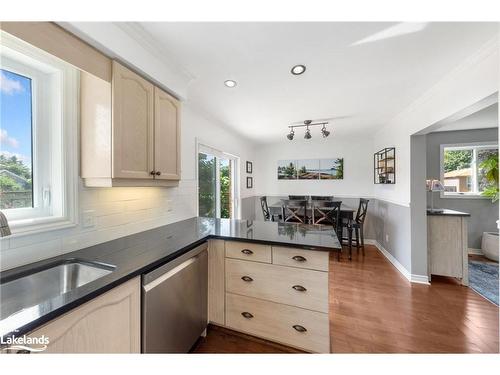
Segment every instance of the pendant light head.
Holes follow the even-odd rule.
[[[294,135],[294,131],[292,126],[290,133],[287,135],[287,139],[291,141],[292,139],[293,141]]]
[[[306,139],[311,139],[312,137],[310,133],[309,127],[307,126],[304,137]]]
[[[327,130],[325,125],[324,124],[321,130],[322,134],[324,138],[328,137],[330,135],[330,131]]]

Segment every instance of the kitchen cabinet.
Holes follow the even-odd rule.
[[[177,186],[180,179],[180,124],[181,106],[178,100],[136,73],[113,60],[112,69],[112,83],[82,71],[80,76],[81,108],[81,174],[86,186],[96,187],[103,186]]]
[[[140,311],[141,307],[140,298],[141,294],[140,287],[140,277],[136,277],[53,320],[29,334],[32,338],[44,335],[50,339],[46,350],[41,353],[140,353]]]
[[[427,218],[428,225],[427,229],[428,249],[428,276],[430,281],[433,274],[437,275],[453,277],[457,278],[461,280],[462,285],[466,286],[469,284],[468,275],[468,214],[450,210],[443,210],[443,212],[432,213],[428,213]]]
[[[210,240],[208,248],[208,318],[209,322],[215,324],[223,326],[225,325],[225,275],[224,271],[225,265],[225,241],[221,240]]]
[[[311,352],[330,353],[330,343],[328,309],[329,304],[328,285],[328,252],[307,250],[241,242],[217,240],[209,249],[209,313],[210,321],[228,328]],[[225,259],[220,259],[221,249],[225,248]],[[216,311],[220,319],[213,318],[217,315],[210,311]],[[221,277],[224,281],[224,288],[221,284]],[[212,249],[212,263],[210,253]]]

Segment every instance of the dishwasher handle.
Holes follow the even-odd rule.
[[[202,255],[201,253],[189,259],[167,272],[155,279],[149,283],[144,285],[143,287],[146,292],[150,291],[151,290],[164,282],[195,262],[197,261],[197,259]]]

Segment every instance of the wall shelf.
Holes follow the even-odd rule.
[[[395,148],[394,147],[390,148],[385,148],[379,151],[374,154],[374,184],[395,184],[396,180],[396,175],[395,173],[396,169]]]

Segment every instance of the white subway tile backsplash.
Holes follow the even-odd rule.
[[[9,238],[0,239],[0,269],[6,269],[87,247],[128,235],[196,216],[197,188],[197,180],[182,180],[177,188],[86,188],[81,183],[79,188],[80,217],[84,211],[93,211],[95,225],[91,227],[83,227],[81,219],[79,225],[74,228]]]

